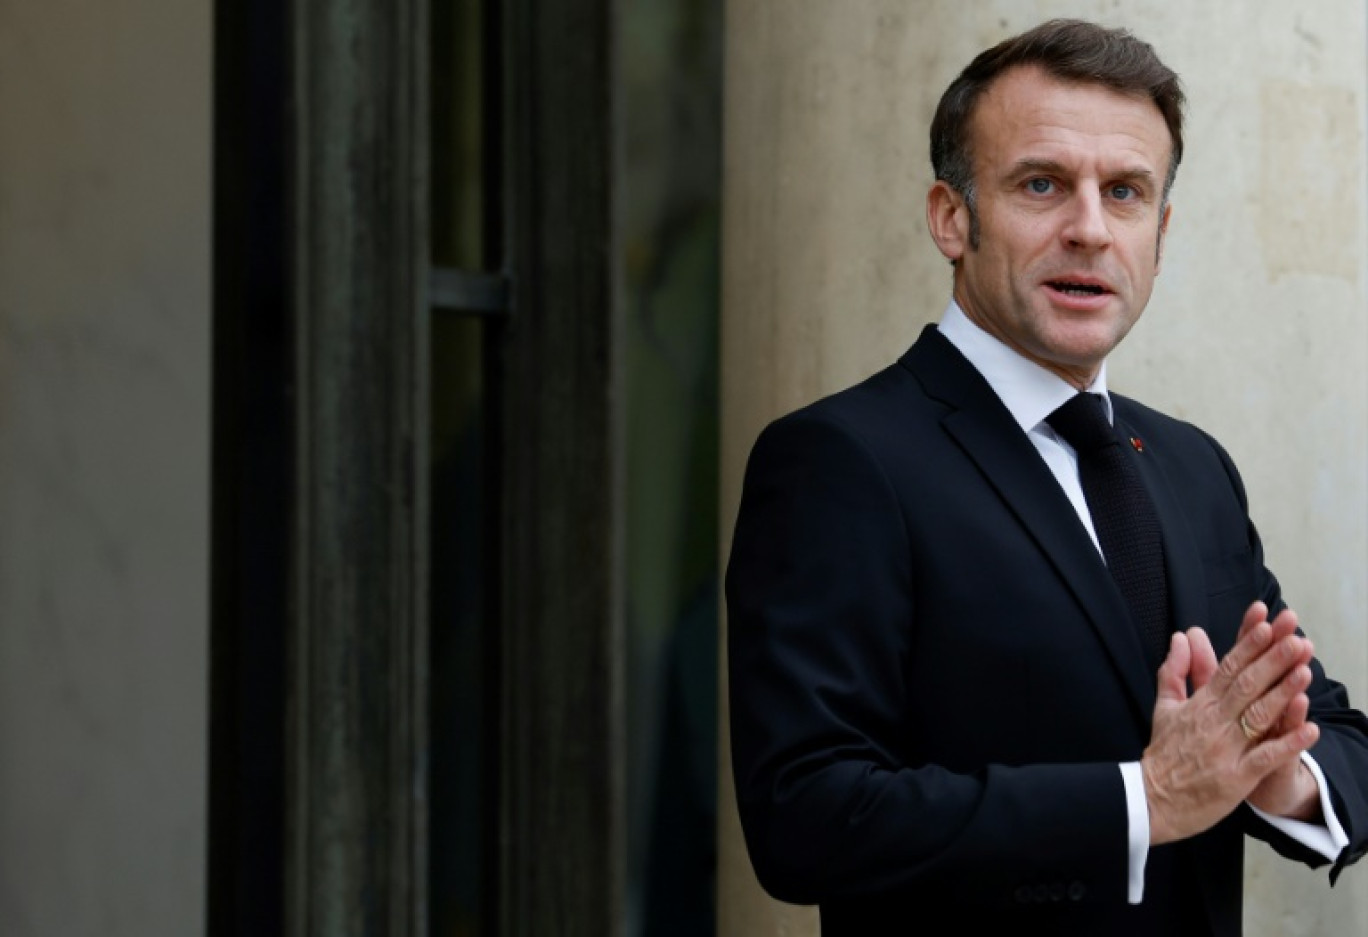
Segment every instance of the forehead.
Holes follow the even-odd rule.
[[[977,168],[990,169],[1034,158],[1062,161],[1085,159],[1106,163],[1123,162],[1161,176],[1166,170],[1172,142],[1162,114],[1149,98],[1123,94],[1102,85],[1059,81],[1035,66],[1009,69],[988,87],[977,104],[971,119],[971,147]]]

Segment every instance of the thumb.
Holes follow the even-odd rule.
[[[1187,680],[1191,669],[1192,653],[1187,635],[1181,632],[1175,632],[1172,637],[1169,652],[1157,675],[1157,694],[1159,702],[1181,702],[1187,699]]]

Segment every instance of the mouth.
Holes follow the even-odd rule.
[[[1078,298],[1103,296],[1108,295],[1113,291],[1105,285],[1095,280],[1086,279],[1062,278],[1046,281],[1044,285],[1053,290],[1064,295]]]

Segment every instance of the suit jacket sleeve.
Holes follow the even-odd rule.
[[[990,765],[959,771],[919,761],[908,724],[907,677],[918,615],[910,546],[900,503],[876,456],[836,416],[805,410],[770,426],[756,444],[748,466],[727,576],[732,749],[740,816],[753,863],[762,885],[775,897],[797,903],[817,903],[913,889],[964,902],[1011,903],[1027,882],[1061,883],[1072,900],[1126,902],[1127,824],[1122,780],[1116,763]],[[916,714],[920,720],[954,720],[957,700],[948,697],[941,711]],[[1013,720],[1011,707],[1003,707],[1002,720]]]

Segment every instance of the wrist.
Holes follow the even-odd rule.
[[[1319,787],[1313,774],[1303,761],[1298,760],[1297,785],[1298,797],[1293,809],[1287,816],[1292,819],[1315,823],[1323,822],[1323,814]]]
[[[1252,792],[1248,799],[1249,803],[1269,815],[1285,819],[1314,823],[1322,821],[1322,814],[1319,787],[1312,773],[1300,759],[1294,768],[1289,766],[1281,771],[1282,779],[1271,784],[1265,784],[1263,789]]]
[[[1153,775],[1152,764],[1148,758],[1142,756],[1140,763],[1140,771],[1148,819],[1149,833],[1148,841],[1151,846],[1161,845],[1176,839],[1169,829],[1165,819],[1160,788]]]

